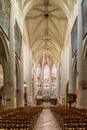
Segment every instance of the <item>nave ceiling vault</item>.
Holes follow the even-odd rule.
[[[77,1],[75,0],[39,0],[23,0],[22,5],[23,11],[23,15],[25,20],[28,36],[29,43],[31,48],[32,48],[33,57],[37,63],[40,62],[42,62],[43,56],[44,53],[46,52],[48,56],[48,59],[53,62],[52,63],[57,62],[59,57],[61,53],[61,50],[65,43],[65,39],[67,35],[68,38],[67,32],[69,24],[69,19],[75,3]]]

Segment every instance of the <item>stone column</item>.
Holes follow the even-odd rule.
[[[16,107],[16,79],[15,64],[15,41],[14,36],[15,38],[14,33],[14,23],[15,25],[14,11],[13,6],[11,6],[11,10],[10,21],[10,41],[9,45],[10,49],[10,57],[7,64],[5,61],[5,80],[4,78],[5,82],[5,86],[4,93],[6,97],[7,102],[6,100],[6,106],[9,107]],[[8,77],[10,78],[8,79],[9,81],[6,80],[7,76]]]
[[[34,99],[36,97],[37,93],[37,85],[36,78],[37,80],[36,73],[36,66],[35,64],[34,76]]]
[[[58,99],[59,103],[61,103],[61,85],[60,74],[59,73],[60,73],[58,69]]]
[[[67,96],[67,94],[76,94],[76,74],[73,70],[73,66],[72,57],[72,47],[71,42],[70,40],[70,44],[69,55],[69,86],[67,86],[66,98]],[[75,101],[72,105],[72,107],[75,107],[76,105]],[[67,100],[67,98],[65,99]]]
[[[72,47],[71,42],[70,40],[70,44],[69,55],[69,89],[68,87],[69,92],[67,93],[75,94],[76,92],[76,75],[74,71],[73,73],[73,69],[72,56]]]
[[[43,68],[42,75],[41,84],[42,94],[44,94],[44,70]]]
[[[35,93],[34,98],[37,94],[37,75],[36,71],[37,73],[36,67],[35,65],[35,69],[34,78],[34,87]]]
[[[50,88],[49,92],[51,95],[52,91],[52,66],[49,66],[49,72],[50,70],[49,75],[49,79],[50,77],[49,82],[50,87],[49,90]]]
[[[61,69],[60,65],[61,66],[59,61],[58,70],[58,78],[59,82],[58,91],[58,98],[60,103],[62,103],[62,99],[61,86]]]
[[[78,52],[77,59],[77,66],[78,80],[78,94],[77,107],[80,108],[87,108],[87,61],[85,61],[82,54],[83,42],[83,33],[82,29],[83,31],[82,24],[82,10],[81,5],[81,1],[82,0],[78,1],[78,26],[77,41]]]
[[[60,92],[60,88],[59,90],[60,87],[59,82],[59,71],[57,66],[56,73],[56,94],[58,102],[59,102],[60,97],[60,93],[59,95]]]
[[[24,87],[23,74],[23,57],[21,56],[20,66],[19,70],[16,70],[17,74],[16,75],[16,79],[17,93],[17,107],[21,107],[24,106],[24,96],[23,98],[24,91]],[[22,56],[22,53],[21,54]]]
[[[8,107],[16,107],[16,86],[15,75],[12,74],[11,70],[12,71],[15,69],[13,67],[13,70],[12,69],[10,65],[11,65],[10,57],[8,61],[4,60],[3,68],[4,76],[4,92],[5,106]],[[13,75],[15,77],[12,79]],[[12,81],[13,79],[13,83]]]
[[[66,70],[67,69],[66,62],[66,52],[65,48],[66,50],[65,46],[62,50],[61,55],[61,68],[60,72],[61,78],[61,99],[62,105],[64,105],[65,107],[66,103],[66,77],[67,79]]]
[[[28,83],[27,90],[27,103],[30,104],[32,103],[32,52],[30,47],[29,49],[29,73],[28,71],[29,75],[29,76],[27,80],[27,85]]]
[[[32,88],[32,101],[34,104],[34,97],[35,93],[34,86],[34,67],[32,62],[32,84],[31,82]]]

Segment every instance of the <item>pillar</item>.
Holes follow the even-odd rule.
[[[23,57],[21,56],[20,66],[19,70],[16,70],[17,74],[16,75],[16,79],[17,93],[17,107],[23,107],[24,105],[24,95],[23,97],[24,91],[24,87],[23,74]],[[21,52],[22,52],[22,51],[21,50]],[[22,56],[22,53],[21,54]]]
[[[6,97],[6,106],[9,107],[16,107],[16,78],[15,63],[15,41],[14,36],[15,38],[14,33],[14,27],[15,21],[14,14],[14,10],[13,6],[15,5],[11,6],[11,10],[10,21],[10,41],[9,45],[10,49],[10,57],[7,63],[5,61],[5,67],[4,65],[5,69],[5,80],[4,78],[5,82],[5,85],[4,94]],[[8,77],[10,78],[7,78]]]
[[[49,94],[52,94],[52,66],[49,66],[49,72],[50,70],[49,75],[49,79],[50,77],[49,82],[49,86],[50,86],[49,90]]]
[[[37,93],[37,81],[36,83],[37,78],[36,69],[36,65],[33,67],[35,67],[34,74],[34,99],[36,97]]]
[[[44,66],[42,62],[41,71],[41,91],[43,95],[44,93]]]
[[[37,71],[36,66],[35,64],[35,68],[34,79],[34,87],[35,93],[34,98],[37,94]]]
[[[13,71],[11,67],[11,64],[10,57],[8,61],[4,60],[3,68],[4,74],[4,91],[5,105],[7,107],[16,107],[16,86],[15,75],[10,71]]]
[[[82,0],[78,1],[78,26],[77,41],[78,52],[77,59],[77,66],[78,80],[78,94],[77,107],[80,108],[87,108],[87,61],[84,60],[82,52],[83,44],[83,35],[82,20],[82,10],[81,5],[81,1]]]
[[[56,70],[57,70],[56,75],[56,89],[57,93],[56,91],[58,102],[59,104],[60,102],[60,93],[61,95],[60,85],[59,72],[59,68],[58,70],[59,65]]]
[[[62,96],[61,91],[61,63],[59,61],[58,70],[58,78],[59,82],[58,91],[58,98],[60,103],[62,103],[62,98],[61,94]]]
[[[68,87],[69,93],[74,94],[76,93],[76,75],[74,71],[73,73],[73,68],[72,55],[72,47],[71,42],[70,40],[70,44],[69,55],[69,89]]]
[[[66,71],[67,73],[66,59],[66,46],[64,46],[63,50],[62,48],[61,57],[61,61],[60,74],[61,80],[60,78],[61,82],[60,80],[61,86],[61,101],[59,102],[63,103],[61,104],[65,106],[66,104],[66,83],[67,79],[67,75]]]
[[[27,85],[28,83],[27,88],[27,100],[28,106],[30,103],[31,105],[33,100],[32,97],[32,52],[30,47],[29,50],[29,70],[28,74],[29,72],[29,77],[27,77]]]
[[[34,100],[32,100],[34,103],[35,91],[35,74],[34,65],[32,65],[32,76],[31,74],[32,78],[32,85],[31,83],[32,89],[32,99]]]

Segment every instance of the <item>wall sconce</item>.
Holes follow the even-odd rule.
[[[27,85],[25,81],[24,83],[24,87],[27,87]]]

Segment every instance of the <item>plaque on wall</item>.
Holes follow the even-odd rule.
[[[79,84],[80,88],[85,89],[87,89],[87,80],[83,80],[78,82],[80,83]]]
[[[11,5],[10,0],[0,0],[0,27],[8,39],[9,39],[10,25],[10,19]]]

